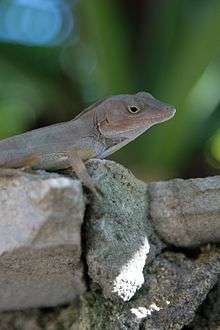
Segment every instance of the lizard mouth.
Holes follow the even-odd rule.
[[[167,111],[161,112],[153,116],[152,116],[150,121],[153,122],[157,121],[159,122],[168,120],[174,116],[176,112],[176,109],[174,108],[169,108]]]

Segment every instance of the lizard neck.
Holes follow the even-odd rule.
[[[83,140],[84,149],[86,145],[91,151],[91,155],[86,159],[93,157],[101,158],[105,158],[121,148],[125,145],[131,140],[124,137],[105,138],[100,131],[98,127],[96,118],[95,113],[91,113],[87,112],[83,116],[78,118],[74,123],[76,125],[80,128],[81,142]]]
[[[106,149],[107,148],[103,139],[98,130],[96,125],[94,121],[94,117],[91,117],[91,114],[87,113],[84,113],[86,114],[81,117],[80,117],[76,120],[71,121],[71,128],[74,132],[77,128],[78,135],[75,140],[75,144],[76,148],[80,154],[80,156],[83,160],[87,160],[91,158],[96,158],[94,157],[100,158],[100,156]]]

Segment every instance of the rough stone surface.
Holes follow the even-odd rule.
[[[31,309],[23,311],[6,312],[0,313],[0,329],[3,330],[79,330],[79,322],[80,302],[75,299],[74,303],[69,306],[44,309]]]
[[[217,281],[220,271],[220,250],[204,251],[198,258],[194,260],[180,253],[167,252],[158,258],[152,266],[151,271],[146,274],[146,282],[145,289],[147,290],[144,296],[140,297],[136,303],[136,307],[146,302],[145,295],[148,300],[147,309],[149,305],[155,304],[158,308],[154,310],[151,314],[144,319],[144,327],[146,330],[151,329],[177,330],[188,324],[193,318],[198,308]]]
[[[220,277],[218,281],[218,282],[210,292],[207,297],[203,304],[200,307],[192,323],[188,326],[188,330],[219,330],[220,328]]]
[[[126,169],[120,165],[110,161],[92,160],[88,164],[90,174],[101,190],[104,195],[100,198],[94,198],[87,214],[87,258],[89,277],[102,288],[104,296],[113,299],[127,301],[131,299],[144,282],[143,271],[144,265],[150,263],[157,253],[161,250],[162,244],[154,233],[150,222],[146,221],[147,217],[147,207],[148,203],[147,196],[146,185],[142,182],[138,180]]]
[[[148,184],[148,188],[150,201],[150,211],[153,224],[160,237],[167,243],[180,247],[189,247],[198,246],[207,243],[220,242],[220,176],[200,179],[193,179],[187,180],[177,179],[164,182],[160,182]]]
[[[206,248],[201,251],[198,251],[198,255],[184,255],[183,253],[166,251],[156,258],[149,267],[144,270],[145,282],[143,287],[132,300],[126,303],[116,303],[104,298],[100,291],[93,290],[89,292],[85,293],[81,303],[77,301],[70,306],[65,307],[36,310],[31,310],[20,312],[5,312],[0,314],[0,330],[7,330],[89,330],[175,330],[183,329],[184,325],[190,324],[184,329],[195,330],[219,330],[219,284],[215,284],[220,273],[220,257],[219,250]],[[196,312],[198,310],[193,322],[189,324]],[[209,291],[210,292],[206,299],[205,298]]]
[[[84,294],[82,306],[78,303],[65,307],[29,310],[21,312],[4,312],[0,314],[0,330],[58,330],[62,329],[79,330],[145,329],[150,330],[178,330],[187,325],[187,329],[198,330],[216,330],[220,328],[220,286],[216,279],[220,276],[220,248],[209,245],[202,248],[198,246],[219,241],[220,197],[220,177],[189,180],[177,180],[146,184],[136,179],[128,170],[111,161],[91,160],[88,164],[89,172],[103,193],[101,197],[87,195],[88,206],[84,217],[85,204],[80,182],[64,175],[52,174],[41,171],[29,173],[13,170],[0,170],[0,310],[19,309],[36,306],[53,306],[70,302],[85,291],[82,262],[87,256],[88,272],[91,280],[90,291]],[[162,243],[157,234],[168,244]],[[81,240],[81,227],[83,223],[83,228]]]
[[[83,306],[83,319],[80,329],[109,330],[125,330],[129,329],[136,330],[144,329],[149,330],[178,330],[183,328],[183,326],[189,324],[193,318],[199,305],[203,302],[209,292],[215,284],[220,273],[220,258],[219,251],[214,249],[201,252],[197,258],[192,258],[181,253],[169,252],[165,252],[156,258],[150,266],[145,268],[145,283],[143,287],[133,299],[125,304],[107,302],[99,293],[93,293],[86,297]],[[208,328],[213,330],[216,328]]]
[[[0,174],[0,215],[1,219],[0,224],[0,310],[18,309],[36,306],[51,306],[72,301],[76,296],[84,291],[83,270],[81,260],[81,226],[84,214],[84,200],[80,182],[63,176],[41,172],[34,174],[26,173],[15,170],[2,170]]]

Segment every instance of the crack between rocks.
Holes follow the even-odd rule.
[[[88,194],[84,192],[83,193],[85,200],[86,206],[85,204],[85,209],[84,213],[83,222],[81,226],[81,258],[80,258],[82,263],[83,269],[83,277],[87,291],[91,290],[90,289],[91,283],[91,279],[89,276],[88,272],[87,253],[88,247],[87,236],[87,232],[86,227],[88,223],[88,221],[87,219],[89,218],[90,210],[91,198],[92,198],[91,194]]]

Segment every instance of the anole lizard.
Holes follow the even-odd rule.
[[[174,116],[175,112],[175,108],[157,100],[150,94],[146,92],[140,92],[133,95],[121,95],[113,96],[97,102],[82,112],[72,120],[65,122],[34,130],[2,140],[0,142],[0,167],[11,168],[31,167],[35,169],[55,170],[69,168],[73,170],[86,187],[96,193],[96,187],[88,173],[85,166],[85,162],[91,158],[104,158],[111,154],[133,140],[152,126],[156,124],[167,120]]]

